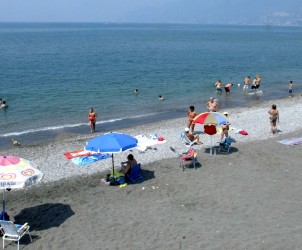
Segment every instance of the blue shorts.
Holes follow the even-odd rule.
[[[293,90],[291,89],[290,88],[288,92],[291,94],[293,93]]]

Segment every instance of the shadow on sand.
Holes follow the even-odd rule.
[[[53,227],[58,227],[65,222],[64,221],[75,214],[68,204],[54,203],[48,203],[32,207],[23,209],[20,213],[15,216],[15,223],[22,224],[27,222],[30,226],[31,230],[42,231],[40,230],[45,230],[49,229]]]

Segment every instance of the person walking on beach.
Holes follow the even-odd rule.
[[[276,124],[277,120],[279,123],[279,113],[275,104],[273,104],[271,108],[268,112],[270,116],[269,118],[270,120],[271,130],[272,134],[275,134],[277,132],[277,128]]]
[[[215,100],[212,96],[206,104],[207,110],[210,112],[215,112],[217,111],[219,107],[219,103],[215,101]]]
[[[224,88],[225,88],[226,95],[229,95],[230,93],[230,89],[232,85],[233,87],[233,84],[231,83],[227,83]]]
[[[289,93],[289,97],[293,97],[293,83],[291,80],[289,83],[289,87],[288,91]]]
[[[95,131],[95,126],[96,122],[97,114],[94,110],[93,108],[90,108],[88,115],[88,119],[90,124],[91,133],[94,133]]]
[[[244,81],[243,91],[247,91],[249,86],[250,80],[250,76],[247,76]]]
[[[217,94],[221,95],[222,93],[222,86],[223,84],[221,80],[219,80],[215,83]]]
[[[194,133],[194,130],[195,124],[193,124],[193,121],[194,119],[197,115],[196,111],[195,113],[195,108],[194,106],[190,106],[188,112],[187,111],[188,121],[188,126],[187,126],[190,130],[191,128],[192,133]]]

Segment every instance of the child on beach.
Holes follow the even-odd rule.
[[[291,80],[289,83],[289,87],[288,91],[289,93],[289,97],[293,97],[293,83]]]
[[[271,130],[272,134],[275,134],[277,132],[277,128],[276,124],[277,120],[279,123],[279,113],[277,109],[275,104],[273,104],[271,109],[267,112],[270,114],[269,120],[270,119]]]
[[[196,111],[195,113],[195,108],[194,106],[190,106],[188,112],[187,111],[188,120],[188,124],[187,126],[190,130],[190,127],[193,134],[194,132],[195,123],[194,125],[193,122],[194,119],[197,115]]]

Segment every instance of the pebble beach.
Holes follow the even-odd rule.
[[[229,155],[209,155],[210,135],[200,134],[202,145],[195,146],[200,164],[196,170],[189,168],[182,172],[175,153],[171,151],[170,146],[183,153],[186,148],[180,137],[187,123],[187,117],[158,122],[116,131],[134,136],[155,133],[165,138],[167,143],[153,146],[142,153],[134,149],[132,153],[142,165],[144,181],[138,184],[127,186],[123,188],[106,186],[99,181],[111,170],[111,159],[101,160],[88,166],[78,167],[64,157],[64,153],[84,148],[87,141],[100,134],[72,135],[57,138],[53,141],[24,147],[18,147],[0,150],[0,155],[15,155],[35,162],[44,175],[42,183],[26,190],[12,191],[7,194],[7,210],[12,220],[21,223],[26,221],[31,225],[34,242],[24,241],[22,246],[26,249],[188,249],[298,249],[302,242],[300,237],[302,225],[299,220],[301,213],[299,208],[301,201],[300,178],[301,145],[285,146],[276,141],[302,135],[302,119],[300,113],[302,109],[302,96],[262,102],[251,107],[230,109],[221,111],[228,111],[232,126],[249,132],[246,136],[231,131],[229,135],[237,141],[232,144],[233,148]],[[271,136],[268,111],[272,104],[276,104],[280,114],[280,121],[277,125],[278,133]],[[129,151],[114,156],[116,166],[125,159]],[[204,130],[200,124],[194,128],[197,133]],[[213,143],[219,141],[220,135],[213,135]],[[17,246],[10,246],[6,249],[13,249]],[[85,231],[81,230],[85,223]]]

